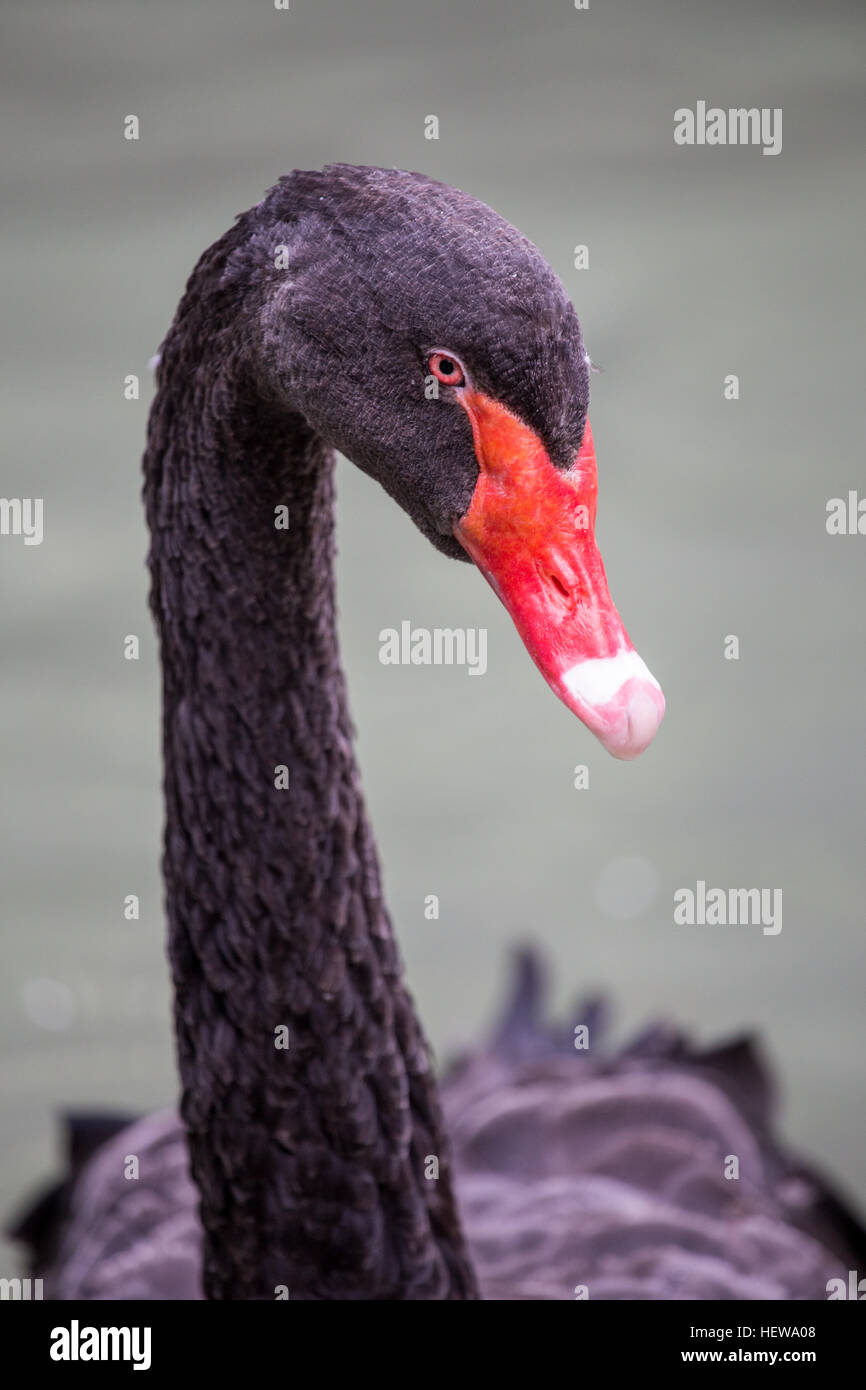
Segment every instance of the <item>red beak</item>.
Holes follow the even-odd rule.
[[[538,436],[502,405],[467,387],[459,397],[470,418],[480,473],[471,504],[454,533],[502,600],[529,652],[552,689],[618,759],[636,758],[650,744],[664,715],[665,703],[661,688],[634,649],[609,594],[604,568],[595,540],[597,473],[591,429],[587,420],[583,443],[572,467],[564,473],[551,462]]]

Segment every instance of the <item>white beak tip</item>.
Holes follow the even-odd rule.
[[[578,663],[564,674],[561,680],[566,702],[613,756],[625,761],[636,758],[649,746],[657,732],[665,712],[665,700],[659,684],[635,651],[629,648],[611,657],[591,659]]]

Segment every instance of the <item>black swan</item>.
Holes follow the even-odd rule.
[[[572,303],[537,249],[487,206],[416,173],[340,166],[286,176],[199,259],[161,352],[144,465],[154,612],[162,643],[166,822],[164,863],[182,1093],[182,1125],[174,1110],[131,1123],[72,1125],[74,1175],[20,1223],[53,1297],[355,1300],[817,1298],[864,1253],[863,1231],[823,1182],[779,1150],[770,1132],[771,1092],[760,1058],[746,1039],[703,1053],[663,1026],[615,1056],[599,1051],[600,1006],[584,1005],[594,1046],[576,1052],[573,1031],[545,1024],[538,964],[530,953],[518,957],[513,997],[490,1044],[456,1064],[440,1090],[402,975],[359,785],[336,635],[333,574],[333,449],[377,479],[443,553],[475,561],[501,598],[546,681],[616,757],[636,757],[652,740],[665,708],[660,688],[633,649],[611,600],[595,541],[596,473],[588,410],[589,363]],[[138,1181],[124,1177],[128,1155],[139,1158]]]

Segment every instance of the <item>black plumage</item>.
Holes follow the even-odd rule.
[[[432,401],[424,391],[427,353],[443,346],[461,355],[478,386],[534,428],[556,468],[571,465],[585,432],[589,367],[574,309],[538,250],[486,206],[415,173],[336,166],[287,176],[200,258],[162,349],[144,464],[153,604],[162,647],[166,821],[164,867],[184,1122],[194,1187],[189,1182],[176,1114],[149,1117],[105,1143],[64,1198],[72,1201],[50,1275],[56,1296],[192,1297],[200,1286],[213,1299],[372,1299],[570,1298],[581,1283],[596,1297],[816,1297],[861,1235],[818,1182],[792,1168],[770,1139],[763,1078],[751,1052],[740,1047],[708,1059],[674,1036],[652,1035],[623,1056],[585,1058],[557,1046],[541,1020],[534,966],[527,959],[496,1043],[456,1068],[444,1090],[471,1257],[456,1206],[454,1167],[428,1048],[404,984],[358,778],[334,619],[333,448],[376,478],[441,551],[465,559],[452,530],[471,502],[478,471],[469,422],[445,392]],[[750,1158],[745,1182],[724,1184],[720,1164],[730,1151]],[[141,1182],[124,1185],[116,1161],[126,1151],[140,1154]],[[274,521],[288,507],[288,529]]]

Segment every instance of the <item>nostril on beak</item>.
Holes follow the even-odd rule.
[[[551,590],[555,599],[562,603],[571,604],[573,600],[572,589],[564,579],[551,569],[543,565],[539,565],[538,569],[541,580],[546,587]]]
[[[548,575],[548,579],[553,588],[557,590],[562,597],[567,599],[569,595],[568,591],[564,583],[556,575],[552,573]]]

